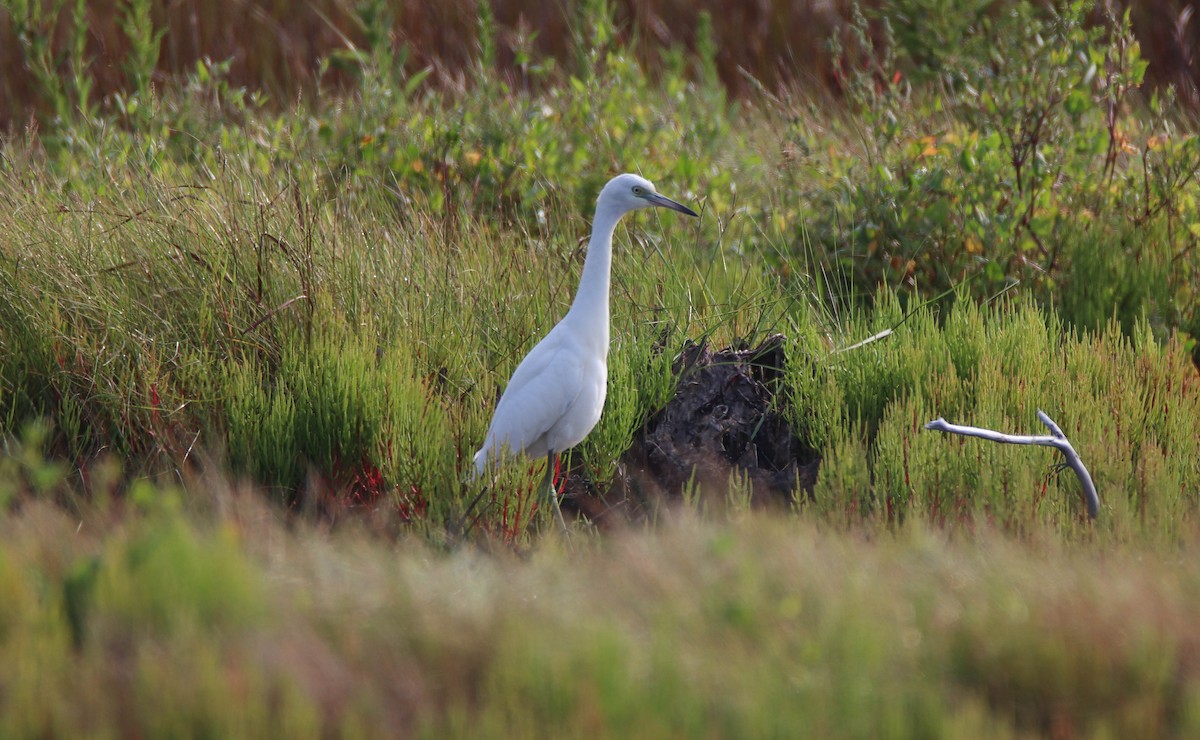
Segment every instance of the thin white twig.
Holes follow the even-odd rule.
[[[887,328],[871,336],[852,345],[834,350],[831,354],[837,354],[850,351],[864,346],[887,337],[894,333],[893,328]]]
[[[926,424],[925,428],[929,430],[976,437],[999,443],[1048,446],[1058,450],[1065,456],[1067,465],[1072,468],[1082,485],[1089,518],[1094,519],[1098,516],[1100,505],[1098,495],[1089,472],[1081,459],[1058,425],[1046,414],[1040,408],[1037,413],[1040,420],[1052,433],[1048,436],[1012,435],[983,428],[951,424],[940,417]]]

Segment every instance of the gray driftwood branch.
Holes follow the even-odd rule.
[[[940,417],[926,424],[925,429],[949,433],[977,437],[995,442],[1009,444],[1036,445],[1052,447],[1060,451],[1066,459],[1066,464],[1073,469],[1083,488],[1089,518],[1093,519],[1097,517],[1099,512],[1099,499],[1092,479],[1086,467],[1058,425],[1043,411],[1037,410],[1038,417],[1052,433],[1048,436],[1011,435],[976,427],[951,424]]]

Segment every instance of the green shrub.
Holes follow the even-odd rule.
[[[872,41],[864,19],[841,54],[860,147],[816,158],[810,171],[819,177],[807,233],[823,247],[822,256],[850,276],[859,296],[870,296],[883,283],[904,295],[934,296],[962,283],[978,301],[1018,287],[1075,325],[1097,327],[1115,310],[1127,329],[1144,313],[1160,318],[1159,326],[1178,327],[1195,305],[1196,261],[1179,257],[1192,251],[1188,224],[1199,220],[1187,173],[1195,159],[1195,137],[1176,130],[1153,101],[1148,116],[1136,96],[1147,68],[1126,16],[1089,26],[1081,3],[1052,10],[1021,1],[990,11],[941,12],[939,3],[904,2],[885,13],[881,41]],[[1095,277],[1103,269],[1121,296],[1083,298],[1079,287]],[[938,43],[943,26],[962,36],[959,44]],[[1166,290],[1146,292],[1144,285],[1165,280]]]

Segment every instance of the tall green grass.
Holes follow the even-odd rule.
[[[228,171],[222,186],[175,190],[148,178],[124,198],[77,205],[48,189],[9,187],[4,233],[45,235],[14,248],[4,271],[4,417],[14,433],[30,418],[48,416],[55,425],[55,450],[82,469],[100,452],[118,455],[146,473],[187,467],[204,453],[298,504],[305,495],[385,504],[439,527],[462,518],[478,493],[464,480],[501,385],[525,353],[568,307],[582,256],[574,239],[551,236],[578,230],[568,208],[554,210],[542,236],[467,218],[448,224],[310,199],[299,184],[271,194],[260,177]],[[1057,418],[1092,469],[1106,506],[1100,527],[1169,538],[1195,509],[1200,411],[1195,373],[1178,338],[1159,341],[1148,323],[1078,333],[1025,301],[1002,300],[982,309],[963,299],[941,316],[928,306],[908,313],[885,291],[872,312],[836,316],[816,293],[797,293],[763,264],[730,255],[739,233],[713,219],[696,236],[670,220],[634,219],[621,236],[614,274],[614,338],[609,402],[600,425],[575,457],[595,485],[606,485],[638,426],[674,393],[673,360],[685,339],[707,337],[717,345],[783,328],[793,335],[783,409],[797,431],[823,454],[817,506],[892,521],[916,514],[943,522],[982,517],[1018,530],[1043,522],[1072,529],[1080,514],[1075,480],[1051,474],[1052,452],[941,438],[921,429],[933,417],[1012,431],[1035,432],[1037,407]],[[483,517],[500,516],[509,494],[520,496],[531,471],[517,462]],[[889,326],[894,334],[856,349],[842,349]]]
[[[1195,515],[1198,439],[1195,419],[1200,411],[1195,370],[1177,340],[1160,344],[1144,321],[1128,337],[1114,320],[1102,332],[1076,334],[1033,308],[1002,303],[985,309],[961,301],[938,323],[926,309],[912,314],[890,337],[816,362],[794,359],[790,374],[801,399],[833,396],[841,405],[818,401],[816,411],[800,402],[790,410],[799,428],[817,428],[829,444],[815,496],[817,509],[855,520],[865,512],[884,523],[915,516],[935,522],[981,521],[1018,531],[1046,524],[1079,532],[1083,510],[1080,487],[1073,475],[1054,472],[1057,452],[943,436],[923,430],[925,422],[940,416],[955,422],[1021,434],[1044,434],[1035,414],[1039,408],[1049,412],[1083,455],[1103,496],[1104,514],[1096,526],[1121,538],[1173,540]],[[901,318],[901,308],[888,298],[870,321],[857,323],[860,337]]]
[[[842,519],[964,521],[986,519],[1018,531],[1046,522],[1072,533],[1078,512],[1073,481],[1048,473],[1052,453],[940,438],[921,429],[930,417],[1032,433],[1038,406],[1059,420],[1095,473],[1106,506],[1103,527],[1170,538],[1195,505],[1197,422],[1193,369],[1185,362],[1198,254],[1188,246],[1196,186],[1185,174],[1197,140],[1158,109],[1114,108],[1127,137],[1145,146],[1142,158],[1102,146],[1118,133],[1102,114],[1112,91],[1072,77],[1076,57],[1046,79],[1032,50],[1008,63],[990,108],[954,87],[936,96],[873,83],[869,65],[852,78],[858,120],[820,111],[794,96],[733,104],[711,78],[692,84],[683,55],[652,76],[618,40],[612,18],[597,11],[578,51],[586,63],[561,84],[533,93],[480,69],[473,100],[425,95],[392,55],[382,31],[356,63],[370,89],[346,107],[315,105],[280,114],[262,108],[211,67],[148,103],[140,118],[62,122],[57,139],[6,140],[0,160],[0,419],[8,435],[35,419],[50,420],[54,453],[82,472],[105,454],[116,454],[131,474],[176,474],[193,466],[226,470],[267,487],[290,505],[388,510],[433,532],[471,530],[525,536],[534,468],[516,461],[486,493],[466,475],[503,381],[570,304],[596,191],[613,172],[638,168],[671,194],[704,210],[699,225],[645,215],[628,220],[617,239],[610,394],[602,422],[570,461],[593,488],[608,486],[638,427],[674,393],[673,360],[686,341],[754,342],[777,330],[789,335],[790,371],[779,407],[824,461],[815,506]],[[1023,221],[1006,160],[1023,124],[1011,94],[1022,83],[1058,86],[1036,149],[1059,169],[1031,165],[1015,188],[1033,193]],[[1124,25],[1106,33],[1085,28],[1077,15],[1045,16],[1028,7],[1020,18],[1090,56],[1128,48],[1120,69],[1133,87],[1139,62]],[[984,36],[1020,45],[1032,31],[1005,21]],[[889,326],[896,334],[853,350],[840,350]],[[155,41],[142,16],[129,16],[146,46]],[[958,62],[963,75],[976,74],[972,56]]]

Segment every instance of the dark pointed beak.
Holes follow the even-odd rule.
[[[650,193],[643,197],[652,205],[666,208],[680,212],[693,217],[698,217],[698,214],[691,209],[671,199],[656,193]]]

